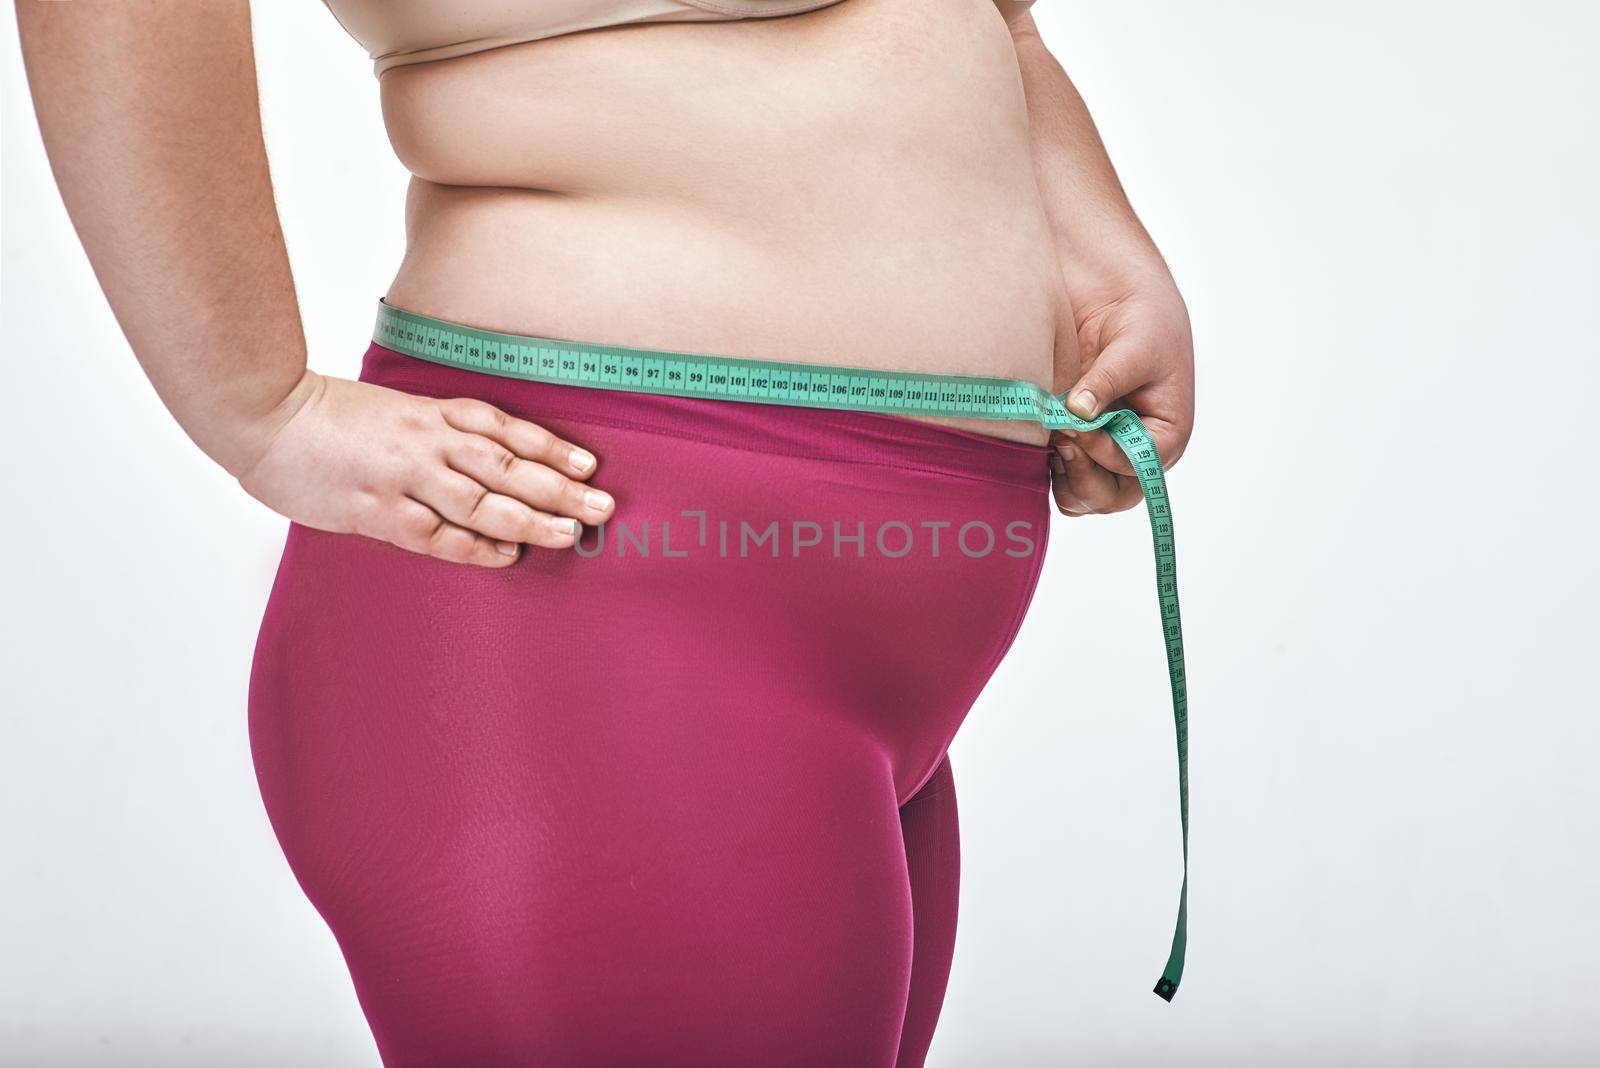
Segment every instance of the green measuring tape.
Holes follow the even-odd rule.
[[[1139,480],[1152,527],[1157,579],[1177,742],[1184,873],[1178,915],[1170,956],[1154,992],[1170,1002],[1181,980],[1186,954],[1188,833],[1187,700],[1183,645],[1176,581],[1175,544],[1164,475],[1154,442],[1138,416],[1130,410],[1109,411],[1087,421],[1067,410],[1063,399],[1032,383],[1011,379],[896,372],[593,345],[480,330],[397,309],[381,300],[372,340],[399,353],[452,367],[541,382],[690,397],[893,414],[1035,421],[1050,429],[1104,430],[1123,451]]]

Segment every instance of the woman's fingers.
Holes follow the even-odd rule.
[[[568,477],[542,463],[527,460],[492,438],[464,433],[453,436],[446,444],[445,453],[448,466],[481,486],[549,515],[569,517],[581,523],[595,525],[607,520],[615,508],[610,495]]]
[[[443,466],[425,473],[407,495],[434,513],[439,523],[433,536],[447,546],[447,551],[484,555],[483,545],[460,546],[458,529],[484,541],[492,548],[525,543],[552,549],[571,548],[582,534],[582,524],[600,524],[610,517],[615,505],[610,496],[581,482],[596,469],[596,457],[536,424],[515,417],[487,403],[468,397],[439,402],[439,410],[450,430],[443,445]]]
[[[581,534],[581,524],[606,521],[613,511],[612,499],[582,482],[596,469],[596,457],[537,426],[473,399],[438,400],[364,382],[323,377],[321,391],[275,433],[267,449],[240,480],[250,494],[292,520],[319,530],[358,534],[439,559],[496,567],[516,562],[524,545],[570,548]]]
[[[450,522],[432,508],[414,498],[402,497],[389,510],[388,530],[375,534],[403,549],[455,563],[464,563],[490,567],[504,567],[517,561],[520,550],[515,543],[501,542]]]
[[[1052,488],[1059,508],[1067,515],[1116,512],[1131,508],[1142,500],[1143,494],[1136,477],[1105,470],[1077,444],[1078,440],[1066,439],[1053,443],[1058,462],[1052,462]]]
[[[1103,430],[1088,432],[1072,432],[1072,442],[1102,468],[1132,478],[1133,469],[1121,448],[1113,438]],[[1161,416],[1146,413],[1132,403],[1117,404],[1137,411],[1156,448],[1163,470],[1170,469],[1182,454],[1186,442],[1180,429]]]
[[[1161,360],[1156,350],[1149,345],[1129,340],[1120,343],[1113,342],[1101,350],[1068,393],[1066,404],[1069,410],[1085,419],[1092,419],[1107,409],[1112,401],[1129,394],[1160,376],[1162,372]]]
[[[1133,468],[1117,443],[1102,430],[1086,432],[1076,432],[1070,442],[1090,461],[1106,471],[1120,476],[1133,477]]]
[[[549,548],[570,548],[581,532],[578,520],[553,514],[532,507],[523,501],[494,491],[481,483],[459,472],[445,468],[428,478],[408,495],[433,509],[449,522],[499,541],[532,544]]]
[[[534,423],[514,417],[487,403],[469,398],[456,398],[439,402],[439,408],[446,422],[456,430],[490,439],[523,459],[542,464],[571,478],[587,478],[596,468],[595,456],[577,446],[563,440]]]
[[[1084,418],[1093,418],[1109,410],[1126,407],[1137,412],[1153,439],[1165,469],[1174,463],[1187,443],[1187,428],[1192,422],[1192,395],[1192,385],[1185,387],[1184,363],[1173,369],[1168,351],[1156,340],[1145,338],[1135,332],[1122,335],[1102,350],[1067,395],[1067,409]],[[1076,443],[1103,469],[1132,477],[1133,468],[1114,440],[1102,430],[1076,433]]]
[[[1091,511],[1087,505],[1076,497],[1068,483],[1066,462],[1063,458],[1058,443],[1052,442],[1052,451],[1050,458],[1052,492],[1059,511],[1066,515],[1075,517],[1087,514]]]

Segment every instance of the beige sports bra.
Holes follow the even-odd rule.
[[[597,28],[644,23],[736,20],[790,15],[825,8],[843,0],[456,0],[323,0],[346,31],[370,53],[377,76],[396,66],[446,59],[500,47]],[[1008,21],[1020,16],[1034,0],[994,0]]]

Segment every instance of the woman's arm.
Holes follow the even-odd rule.
[[[305,344],[290,269],[270,184],[260,125],[247,3],[46,2],[18,0],[17,12],[23,55],[43,139],[64,203],[117,320],[163,402],[205,453],[235,475],[259,455],[273,426],[302,404],[313,383],[306,376]]]
[[[594,470],[594,459],[535,426],[471,400],[436,401],[311,373],[261,131],[247,0],[214,0],[180,4],[126,0],[17,1],[24,61],[43,140],[68,213],[128,342],[165,405],[199,447],[273,510],[318,529],[361,533],[446,559],[498,565],[515,560],[519,542],[570,547],[575,531],[563,518],[598,523],[611,507],[589,507],[578,481]]]
[[[1068,407],[1086,418],[1115,405],[1134,408],[1152,432],[1165,467],[1180,458],[1192,431],[1194,404],[1193,344],[1187,309],[1159,251],[1131,208],[1084,102],[1039,35],[1031,14],[1010,24],[1028,104],[1035,168],[1076,321],[1082,372],[1069,394]],[[1142,493],[1120,449],[1101,432],[1079,435],[1068,432],[1057,437],[1056,496],[1063,511],[1073,514],[1122,510],[1140,502]]]

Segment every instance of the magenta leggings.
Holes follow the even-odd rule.
[[[649,395],[519,381],[437,366],[372,345],[361,379],[432,397],[474,396],[546,427],[600,457],[593,483],[617,498],[615,518],[568,551],[529,547],[503,571],[441,562],[370,539],[291,526],[256,648],[250,691],[250,739],[263,800],[292,872],[337,939],[385,1065],[916,1066],[924,1063],[944,997],[956,931],[959,873],[958,806],[946,747],[1017,633],[1040,572],[1049,517],[1047,450],[889,416]]]

